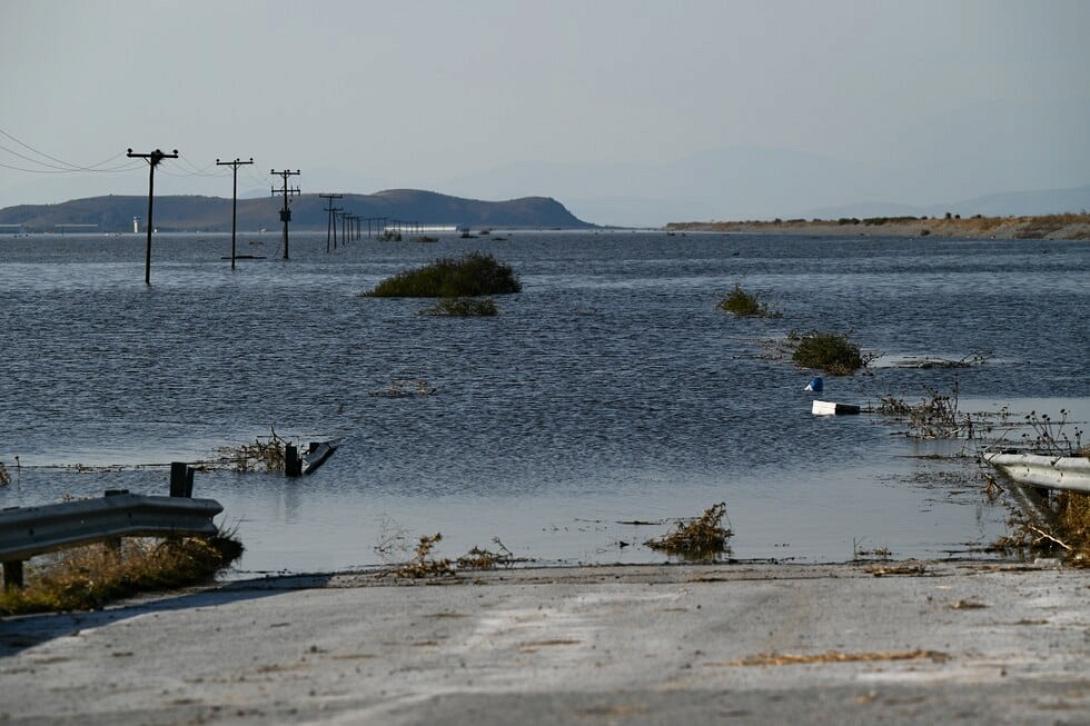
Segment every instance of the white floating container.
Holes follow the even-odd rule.
[[[826,401],[814,400],[812,404],[812,414],[818,416],[845,415],[855,415],[861,412],[860,406],[848,404],[842,404]]]

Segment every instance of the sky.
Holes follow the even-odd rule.
[[[124,150],[179,149],[181,160],[165,162],[156,176],[156,192],[231,196],[229,171],[214,165],[215,159],[255,158],[239,177],[244,195],[269,194],[269,169],[297,168],[303,192],[370,192],[388,188],[419,188],[490,200],[529,195],[553,196],[590,222],[651,225],[681,218],[749,218],[791,215],[855,203],[946,204],[990,194],[1090,186],[1090,2],[1051,0],[780,1],[618,0],[527,2],[516,0],[257,2],[253,0],[0,0],[0,207],[106,194],[147,194],[147,167],[128,163]],[[98,172],[52,173],[107,161]]]

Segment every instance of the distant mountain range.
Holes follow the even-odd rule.
[[[424,224],[482,227],[553,228],[585,228],[593,226],[577,218],[555,199],[543,197],[527,197],[496,202],[461,198],[428,191],[398,189],[369,194],[346,194],[335,202],[338,207],[358,216],[418,222]],[[114,195],[79,199],[49,205],[21,205],[0,209],[0,225],[20,225],[24,231],[53,232],[61,225],[95,225],[95,231],[112,232],[131,231],[133,217],[141,218],[141,231],[147,211],[147,197]],[[154,208],[154,225],[161,231],[192,231],[215,232],[229,231],[231,224],[231,200],[218,197],[196,196],[156,196]],[[238,229],[250,231],[279,228],[280,198],[265,197],[260,199],[238,199]],[[304,194],[291,199],[293,229],[325,230],[327,223],[326,201],[315,194]]]

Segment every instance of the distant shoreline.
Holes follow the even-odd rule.
[[[847,218],[836,220],[715,221],[701,222],[671,222],[664,227],[667,232],[685,232],[689,231],[773,235],[851,236],[868,237],[924,237],[928,236],[973,239],[1041,239],[1090,240],[1090,213],[1014,217],[928,218],[901,217]]]

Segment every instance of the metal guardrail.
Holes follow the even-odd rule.
[[[1020,453],[1010,453],[998,452],[984,454],[985,461],[1003,469],[1013,480],[1019,483],[1048,488],[1084,492],[1090,492],[1090,461],[1087,457],[1051,456]]]
[[[5,586],[21,586],[22,562],[31,557],[67,547],[130,536],[212,535],[218,532],[212,518],[224,510],[216,500],[175,497],[135,495],[121,491],[109,493],[103,498],[50,505],[12,508],[0,511],[0,561],[4,563]]]

